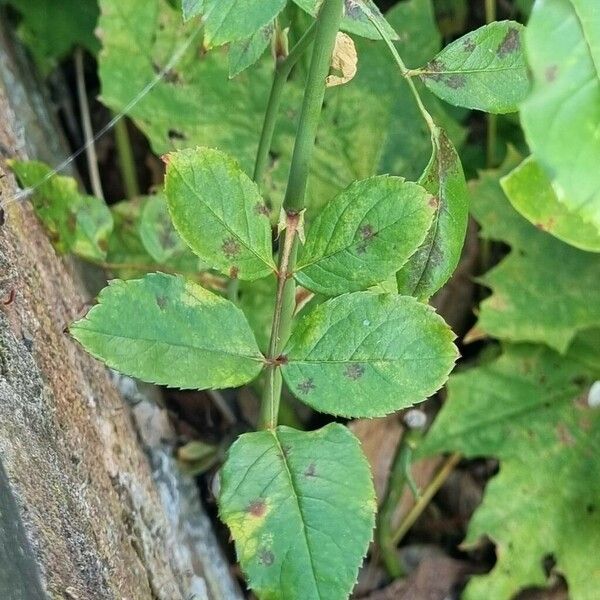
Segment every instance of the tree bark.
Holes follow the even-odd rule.
[[[0,199],[3,208],[0,224],[0,598],[10,600],[64,599],[69,600],[147,600],[234,599],[242,597],[217,544],[192,481],[179,475],[171,457],[173,434],[165,414],[126,378],[112,378],[105,368],[85,354],[64,330],[81,312],[89,297],[71,261],[57,257],[28,203],[12,201],[18,188],[4,161],[8,158],[32,156],[55,164],[61,160],[64,146],[45,103],[0,25]],[[135,406],[133,413],[119,392],[115,380]]]

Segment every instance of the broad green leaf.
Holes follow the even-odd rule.
[[[143,205],[139,226],[140,237],[146,250],[153,260],[160,264],[165,263],[170,259],[187,251],[187,248],[177,233],[172,224],[164,196],[158,195],[148,198]]]
[[[238,558],[252,588],[259,598],[274,600],[346,600],[355,584],[359,568],[371,540],[376,506],[374,489],[369,468],[358,441],[346,427],[333,423],[317,431],[303,432],[286,427],[242,435],[230,448],[227,460],[221,471],[220,517],[230,528],[235,541]]]
[[[398,39],[398,35],[386,20],[372,0],[345,0],[344,5],[344,16],[342,20],[342,29],[350,33],[376,40],[380,40],[381,36],[369,18],[370,14],[385,31],[390,38],[394,40]],[[292,0],[299,6],[314,17],[316,17],[324,0]]]
[[[548,177],[545,172],[533,158],[529,157],[518,167],[501,180],[502,187],[514,208],[538,228],[548,232],[565,242],[583,250],[594,252],[600,252],[600,231],[593,225],[584,221],[579,213],[570,211],[567,206],[559,201]]]
[[[99,44],[94,34],[99,12],[96,0],[9,0],[6,2],[21,14],[22,20],[18,27],[18,34],[30,50],[39,68],[46,74],[50,71],[77,46],[81,46],[95,54],[99,49]]]
[[[511,252],[501,263],[486,274],[481,281],[493,290],[493,294],[481,303],[478,328],[498,338],[516,342],[526,341],[544,343],[564,353],[578,331],[600,325],[600,262],[596,254],[581,251],[534,227],[514,210],[500,187],[499,178],[512,170],[512,165],[497,171],[484,172],[472,188],[472,213],[482,227],[482,237],[504,242],[511,246]]]
[[[442,387],[459,353],[453,343],[455,336],[440,316],[430,307],[411,297],[358,292],[337,297],[317,306],[298,322],[283,353],[285,363],[282,367],[282,374],[291,391],[300,399],[319,411],[351,417],[366,417],[381,416],[422,401]]]
[[[465,544],[473,544],[486,535],[496,544],[497,561],[490,574],[473,578],[462,596],[466,600],[489,598],[496,600],[510,600],[523,588],[549,585],[543,564],[545,557],[551,555],[557,563],[553,570],[565,575],[571,600],[595,600],[600,584],[600,573],[595,548],[600,535],[600,461],[600,409],[589,407],[585,399],[591,382],[599,377],[600,331],[594,330],[577,339],[567,355],[562,357],[546,347],[525,345],[508,346],[504,355],[492,363],[451,377],[448,385],[449,397],[431,429],[420,452],[425,455],[448,451],[461,453],[468,457],[492,456],[500,460],[499,473],[487,485],[483,502],[472,517]],[[595,363],[595,369],[590,372],[590,363]]]
[[[272,255],[269,211],[256,186],[232,158],[219,151],[206,148],[198,148],[172,153],[166,156],[167,167],[165,189],[169,211],[174,225],[183,239],[200,258],[212,267],[234,278],[250,280],[261,278],[276,270]]]
[[[553,0],[536,2],[526,32],[526,53],[534,82],[533,91],[521,107],[522,123],[534,157],[551,178],[559,201],[576,214],[600,230],[600,140],[598,124],[600,120],[600,16],[597,3],[586,0]]]
[[[423,68],[416,70],[429,89],[438,96],[451,104],[492,113],[504,113],[516,111],[520,102],[524,100],[529,90],[529,84],[526,64],[522,48],[523,25],[512,21],[502,21],[489,24],[469,33],[448,45],[431,61]]]
[[[72,253],[89,260],[101,261],[105,259],[108,245],[108,238],[113,228],[113,221],[110,211],[103,200],[90,196],[79,194],[77,181],[70,177],[55,175],[46,179],[52,171],[47,165],[36,161],[10,161],[10,165],[23,187],[36,187],[31,199],[37,215],[47,230],[55,249],[61,253]]]
[[[434,137],[434,147],[430,163],[419,181],[437,200],[433,223],[423,244],[397,274],[398,293],[414,296],[426,300],[446,283],[458,265],[467,230],[469,195],[459,156],[444,131],[438,128]]]
[[[319,293],[334,295],[365,289],[388,278],[402,266],[424,240],[430,227],[434,211],[435,199],[420,186],[397,177],[379,176],[353,183],[344,191],[327,204],[309,228],[306,242],[298,262],[296,278],[301,285]]]
[[[228,42],[242,40],[253,35],[273,20],[285,6],[287,0],[183,0],[183,13],[186,20],[198,15],[202,16],[205,28],[205,40],[207,44],[218,46]]]
[[[229,75],[231,79],[249,67],[256,63],[260,58],[268,46],[272,37],[274,30],[274,23],[270,22],[248,38],[232,43],[229,49]]]
[[[142,279],[126,281],[114,280],[100,293],[97,305],[90,310],[87,316],[70,327],[70,333],[91,354],[113,368],[144,381],[185,389],[198,389],[235,387],[251,381],[260,373],[263,365],[263,358],[243,313],[230,302],[180,277],[157,273],[147,275]]]

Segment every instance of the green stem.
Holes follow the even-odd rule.
[[[426,508],[462,458],[458,452],[450,456],[425,489],[413,507],[400,524],[391,537],[391,543],[395,546],[400,542]]]
[[[331,59],[342,14],[343,0],[324,0],[317,18],[313,50],[297,132],[286,193],[283,204],[286,226],[279,261],[277,295],[268,354],[267,383],[262,401],[260,424],[262,428],[272,428],[276,427],[282,386],[281,374],[277,360],[290,334],[295,306],[295,285],[293,277],[297,248],[297,234],[301,231],[303,224],[303,213],[310,163],[315,143],[325,92],[325,81],[330,69]]]
[[[388,485],[387,492],[379,512],[377,530],[377,541],[386,570],[393,579],[405,576],[404,570],[397,556],[397,545],[393,540],[392,524],[395,513],[408,481],[413,453],[423,436],[422,430],[409,430],[403,436],[394,459]]]
[[[117,121],[115,125],[115,138],[120,169],[126,196],[130,200],[139,196],[140,192],[138,183],[134,157],[130,137],[125,120],[122,118]]]
[[[277,57],[277,64],[275,70],[275,74],[267,106],[256,159],[253,178],[259,185],[267,166],[281,101],[284,86],[294,66],[313,40],[316,29],[316,23],[313,23],[306,31],[289,53],[287,57]]]

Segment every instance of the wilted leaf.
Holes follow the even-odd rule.
[[[165,187],[168,207],[174,225],[183,239],[200,258],[212,267],[231,277],[250,280],[261,278],[276,270],[272,256],[269,211],[256,186],[232,158],[219,151],[206,148],[198,148],[171,153],[165,157],[167,164]]]
[[[544,171],[533,158],[529,157],[520,165],[501,180],[502,187],[514,208],[538,228],[548,232],[565,242],[583,250],[594,252],[600,252],[600,231],[593,225],[584,221],[579,213],[570,211],[567,206],[559,201],[553,188],[550,180]]]
[[[483,237],[504,242],[512,246],[512,251],[501,263],[486,274],[481,281],[493,289],[493,294],[481,303],[478,327],[491,335],[505,340],[539,342],[547,344],[561,352],[566,351],[577,332],[600,324],[600,262],[597,255],[579,250],[534,227],[514,210],[500,187],[499,178],[513,167],[507,167],[498,171],[484,172],[472,188],[472,213],[481,225]]]
[[[186,20],[198,15],[202,16],[205,29],[205,40],[207,44],[218,46],[225,43],[244,39],[253,35],[273,20],[285,6],[287,0],[183,0],[182,6],[184,16]]]
[[[356,438],[341,424],[331,424],[315,432],[302,432],[286,427],[242,435],[231,447],[228,458],[221,472],[222,486],[219,501],[220,515],[230,528],[235,541],[238,558],[252,588],[259,597],[275,600],[346,599],[355,583],[359,567],[371,539],[374,524],[375,498],[369,469]]]
[[[268,46],[272,37],[274,30],[274,24],[271,22],[264,26],[251,36],[243,40],[238,41],[231,44],[229,50],[229,75],[231,79],[257,62],[260,58]]]
[[[358,57],[354,43],[351,37],[339,31],[336,37],[336,41],[332,58],[330,73],[326,79],[326,83],[327,87],[333,87],[347,83],[353,79],[356,74],[357,70]]]
[[[10,161],[11,167],[24,187],[36,188],[31,197],[36,213],[46,229],[56,250],[61,253],[72,253],[86,259],[101,261],[106,257],[109,237],[113,228],[113,220],[110,211],[103,200],[90,196],[79,194],[77,181],[70,177],[55,175],[47,179],[48,175],[52,173],[52,169],[43,163],[35,161]]]
[[[439,389],[445,381],[458,355],[457,350],[452,342],[454,334],[432,308],[410,297],[358,292],[337,297],[315,307],[297,323],[283,354],[286,361],[282,368],[283,377],[294,395],[317,410],[332,414],[357,417],[381,416],[422,401]]]
[[[492,456],[500,459],[500,471],[487,486],[483,502],[471,520],[466,543],[474,543],[482,536],[489,536],[496,544],[497,563],[489,575],[474,578],[464,593],[465,600],[495,599],[510,600],[521,588],[547,585],[543,564],[544,557],[551,555],[556,561],[556,570],[566,576],[572,600],[590,600],[595,597],[600,581],[595,552],[591,550],[600,535],[600,524],[597,518],[600,494],[600,468],[597,458],[600,452],[600,411],[590,408],[582,399],[590,382],[599,376],[598,361],[600,332],[595,330],[578,339],[565,357],[543,347],[526,345],[508,346],[504,355],[492,363],[452,377],[449,383],[449,398],[429,433],[421,452],[428,454],[447,451],[459,452],[469,457]],[[595,369],[590,370],[590,356],[595,357]]]
[[[433,222],[423,244],[398,273],[397,278],[399,293],[428,299],[447,282],[458,265],[465,239],[468,221],[469,195],[460,159],[454,147],[443,130],[437,129],[433,140],[434,144],[433,153],[429,164],[419,182],[436,198],[436,209]]]
[[[309,228],[305,246],[299,259],[296,276],[301,285],[319,293],[333,295],[365,289],[386,279],[398,270],[422,243],[430,227],[435,207],[435,200],[420,186],[397,177],[379,176],[354,183],[326,205]]]
[[[448,45],[425,67],[416,71],[430,90],[444,100],[455,105],[495,113],[504,113],[516,111],[520,102],[526,97],[529,87],[526,65],[522,47],[523,26],[518,23],[510,21],[502,21],[489,24],[469,33]]]
[[[535,3],[525,36],[527,57],[534,79],[533,91],[523,104],[521,112],[523,127],[535,158],[551,178],[559,201],[600,231],[600,139],[597,132],[600,121],[600,16],[597,3],[586,0],[553,0]]]
[[[85,348],[88,352],[112,368],[147,382],[185,389],[223,388],[239,386],[254,379],[262,369],[263,358],[243,313],[230,302],[180,277],[154,273],[137,280],[125,281],[115,280],[99,294],[98,304],[91,309],[87,316],[70,327],[70,332]]]

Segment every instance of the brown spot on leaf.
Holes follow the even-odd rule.
[[[349,379],[355,381],[359,379],[364,375],[365,371],[365,367],[363,365],[356,363],[348,365],[344,373],[345,376]]]
[[[273,553],[269,550],[263,548],[259,551],[258,558],[259,562],[265,566],[271,566],[274,562],[275,557]]]
[[[263,203],[262,202],[258,202],[255,206],[255,210],[256,214],[265,216],[269,217],[270,215],[270,211],[268,207]]]
[[[228,238],[224,240],[224,241],[221,247],[223,253],[228,259],[232,259],[236,257],[240,252],[240,246],[238,242],[233,238]]]
[[[361,8],[360,3],[355,0],[345,0],[345,13],[348,18],[355,20],[364,20],[364,13]]]
[[[463,48],[465,52],[472,53],[476,48],[476,44],[470,39],[466,39],[463,43]]]
[[[239,268],[234,266],[233,265],[230,269],[229,274],[230,278],[234,280],[238,278],[239,272]]]
[[[452,89],[458,89],[464,87],[466,83],[466,80],[464,76],[459,74],[453,74],[446,77],[445,80],[446,85]]]
[[[308,378],[297,385],[297,389],[302,393],[304,394],[308,394],[316,388],[313,378]]]
[[[440,203],[439,199],[435,196],[430,196],[428,204],[430,204],[428,205],[436,211],[439,207]]]
[[[359,229],[359,234],[362,241],[358,243],[357,249],[358,254],[364,254],[367,250],[368,246],[371,241],[377,234],[372,225],[368,224],[364,224]]]
[[[426,67],[426,71],[423,75],[424,78],[430,79],[434,81],[439,81],[442,79],[443,73],[441,73],[447,69],[445,65],[441,60],[435,59],[428,63]]]
[[[316,476],[316,467],[314,463],[310,463],[309,465],[304,472],[304,476],[308,478],[311,478]]]
[[[246,512],[253,516],[253,517],[260,518],[264,516],[266,512],[266,505],[265,500],[260,499],[255,500],[247,507]]]
[[[166,297],[164,296],[157,296],[156,299],[156,303],[161,310],[164,310],[166,307],[168,302]]]
[[[558,66],[556,65],[550,65],[545,71],[545,78],[548,83],[552,83],[556,78],[558,71]]]
[[[519,31],[514,28],[509,28],[505,36],[499,46],[497,52],[497,56],[501,58],[506,56],[519,50],[520,46],[520,38]]]

